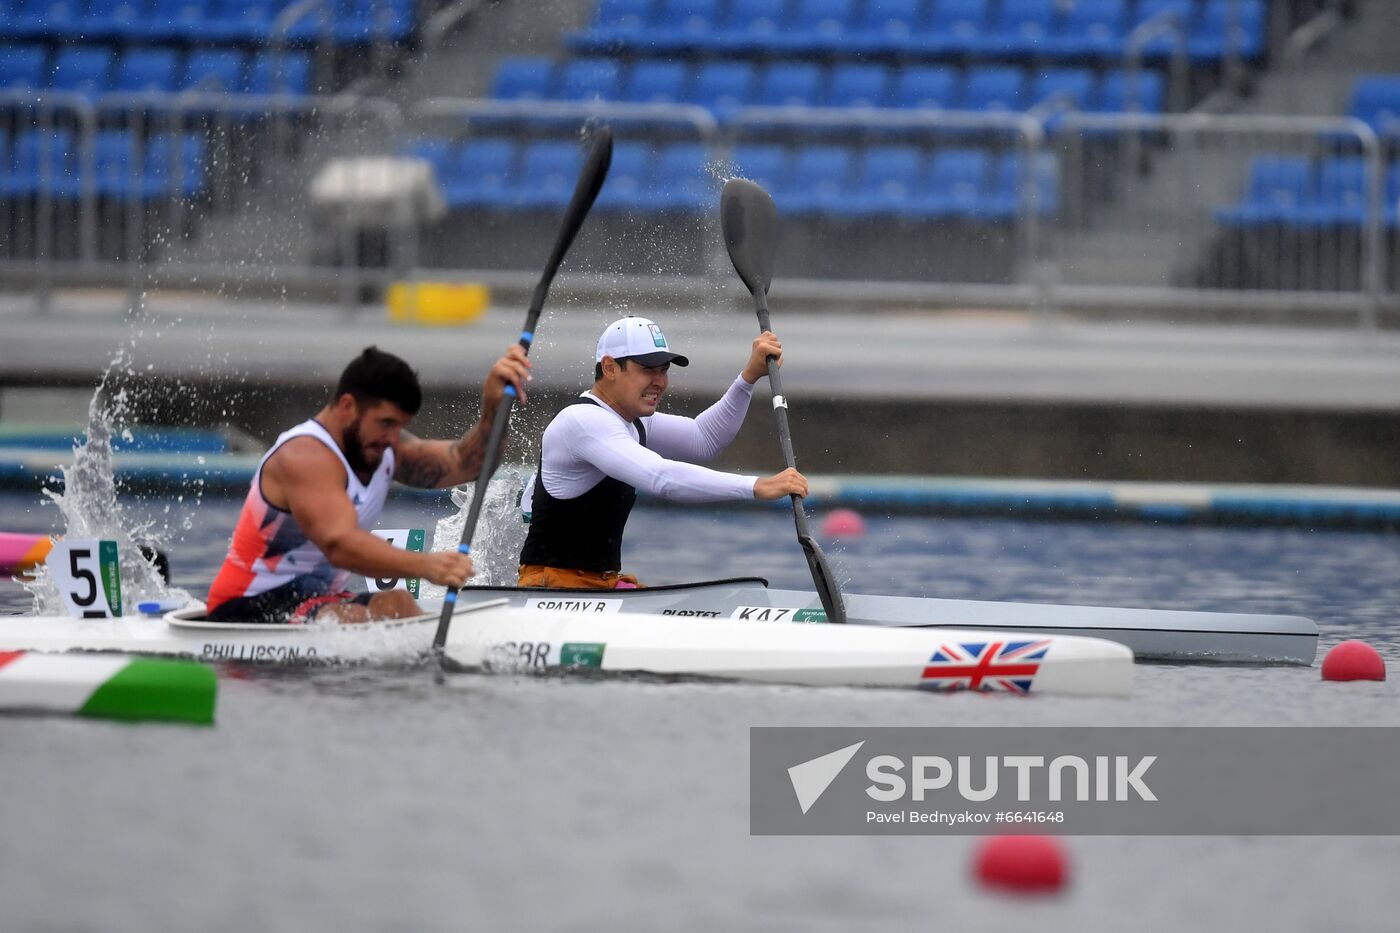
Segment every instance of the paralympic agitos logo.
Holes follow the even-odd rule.
[[[1105,802],[1154,801],[1158,799],[1144,779],[1157,757],[1099,756],[1060,755],[1048,759],[1041,755],[960,756],[918,755],[907,756],[873,755],[865,761],[866,797],[879,802],[922,801],[939,792],[956,793],[963,801],[990,802],[1005,790],[1007,801],[1013,788],[1016,802],[1045,801]],[[803,814],[807,813],[863,747],[864,740],[788,768],[789,777]]]

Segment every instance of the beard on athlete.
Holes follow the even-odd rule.
[[[361,474],[371,474],[382,462],[387,445],[377,444],[367,446],[363,443],[361,425],[365,413],[359,412],[359,417],[344,429],[342,449],[352,469]]]

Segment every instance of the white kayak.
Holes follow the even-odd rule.
[[[857,626],[772,625],[645,614],[583,616],[509,606],[502,599],[459,604],[442,658],[448,667],[492,671],[556,672],[581,669],[792,684],[918,687],[937,691],[974,690],[1120,697],[1131,691],[1133,655],[1127,648],[1101,639]],[[239,625],[201,621],[203,607],[198,605],[160,615],[88,620],[60,617],[0,617],[0,649],[48,652],[107,651],[192,657],[204,660],[284,665],[326,663],[411,663],[429,654],[439,615],[430,613],[403,620],[352,625]]]
[[[1126,647],[1100,639],[946,630],[899,629],[864,626],[757,625],[741,621],[641,614],[591,616],[503,606],[454,619],[444,651],[444,663],[457,668],[539,673],[579,669],[717,678],[765,683],[834,686],[913,687],[936,691],[978,691],[1089,696],[1125,696],[1131,693],[1134,655]]]
[[[849,624],[862,626],[946,628],[1101,638],[1125,644],[1139,660],[1311,664],[1315,657],[1319,629],[1311,619],[1295,616],[1177,610],[1038,604],[855,594],[843,594]],[[468,587],[474,598],[507,598],[512,605],[582,615],[638,612],[755,622],[826,622],[825,614],[816,592],[770,589],[762,578],[741,578],[627,590],[554,590],[507,587]]]

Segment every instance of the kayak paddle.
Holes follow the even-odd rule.
[[[548,291],[563,259],[585,220],[607,176],[612,156],[612,132],[605,125],[594,132],[590,150],[563,218],[555,244],[532,296],[519,343],[528,355]],[[517,394],[514,386],[508,385],[495,415],[485,449],[481,472],[477,479],[458,549],[463,554],[471,554],[471,541],[481,510],[489,481],[496,468],[502,441]],[[445,644],[458,593],[458,589],[448,588],[434,639],[434,648],[440,651]]]
[[[748,180],[735,178],[724,184],[721,200],[721,222],[724,239],[733,265],[752,295],[757,313],[760,332],[772,330],[766,297],[771,281],[777,241],[777,210],[772,198],[762,187]],[[792,493],[791,498],[798,539],[806,558],[829,623],[846,622],[844,602],[822,551],[808,530],[806,517],[800,496]],[[770,355],[766,361],[780,443],[787,467],[796,468],[787,415],[787,402],[783,394],[776,359]]]

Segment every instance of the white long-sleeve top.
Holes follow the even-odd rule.
[[[751,498],[757,477],[716,471],[683,460],[710,460],[733,441],[747,413],[754,387],[739,376],[720,399],[695,418],[659,413],[643,418],[648,443],[642,447],[636,427],[588,390],[580,395],[594,400],[596,404],[566,406],[551,422],[543,434],[540,471],[545,489],[557,499],[578,498],[608,475],[645,493],[680,502],[699,502]],[[521,507],[528,515],[534,477],[526,485]]]

